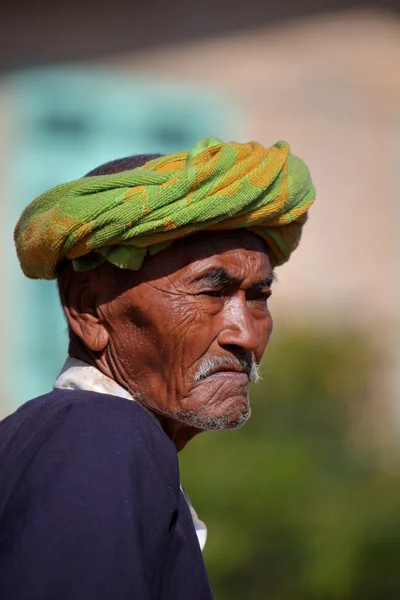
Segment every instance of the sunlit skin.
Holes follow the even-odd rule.
[[[162,425],[179,450],[195,435],[205,429],[235,428],[243,424],[250,414],[249,398],[250,366],[252,361],[259,363],[269,340],[272,329],[272,319],[268,309],[273,274],[264,242],[246,229],[232,232],[211,232],[197,234],[176,242],[169,248],[146,260],[139,271],[122,270],[107,263],[95,270],[75,273],[69,265],[60,278],[59,285],[65,313],[71,330],[70,355],[87,362],[118,382],[143,404],[157,415]],[[218,365],[204,377],[199,376],[201,366],[217,358]]]

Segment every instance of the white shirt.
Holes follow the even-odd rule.
[[[54,389],[85,390],[117,396],[136,402],[136,399],[125,389],[112,379],[108,377],[96,368],[84,362],[74,358],[68,357],[61,371],[54,384]],[[207,529],[205,524],[198,517],[186,493],[181,488],[189,507],[201,550],[203,550],[207,539]],[[145,407],[141,405],[156,422],[160,425],[155,415]]]

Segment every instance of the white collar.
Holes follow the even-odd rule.
[[[101,371],[85,362],[72,357],[68,357],[65,362],[54,384],[54,389],[83,390],[112,395],[130,400],[136,402],[138,401],[124,388],[114,380],[102,373]],[[160,424],[154,413],[149,410],[145,406],[141,405],[146,412],[160,425]]]
[[[68,357],[64,364],[62,369],[54,384],[54,389],[83,390],[112,395],[130,400],[136,402],[138,401],[124,388],[114,380],[108,377],[96,368],[80,360],[70,357]],[[193,522],[201,549],[205,546],[207,535],[207,530],[206,526],[198,517],[186,493],[182,488],[181,488],[189,506]],[[141,405],[156,422],[160,425],[159,421],[154,414],[145,407]]]
[[[54,389],[84,390],[107,394],[122,397],[127,399],[134,400],[127,390],[126,390],[115,381],[105,375],[96,368],[80,360],[70,357],[68,357],[63,366],[61,371],[54,384]]]

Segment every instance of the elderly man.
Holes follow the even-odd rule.
[[[297,244],[315,193],[307,169],[283,141],[267,149],[256,143],[238,144],[207,138],[186,152],[165,156],[136,156],[107,163],[79,180],[56,187],[33,201],[24,211],[14,233],[22,271],[30,278],[56,279],[69,330],[69,356],[50,394],[31,400],[0,424],[0,597],[5,600],[103,600],[206,600],[212,597],[201,553],[205,540],[205,525],[198,519],[180,484],[177,454],[192,437],[204,430],[236,429],[250,417],[248,390],[271,334],[272,320],[267,305],[274,277],[273,268],[285,262]]]

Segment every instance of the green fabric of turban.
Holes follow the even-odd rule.
[[[263,238],[268,243],[270,259],[273,266],[283,264],[298,245],[308,209],[315,198],[315,191],[307,167],[300,159],[292,155],[286,142],[278,142],[269,149],[255,142],[240,144],[235,142],[225,143],[216,138],[206,138],[196,144],[191,151],[173,154],[151,160],[142,167],[115,174],[82,178],[53,188],[35,199],[23,212],[15,230],[15,243],[22,270],[28,277],[36,279],[53,279],[57,277],[57,266],[65,259],[71,259],[76,270],[94,268],[106,260],[122,268],[139,269],[147,253],[153,254],[161,250],[178,238],[203,230],[220,230],[247,228]]]

